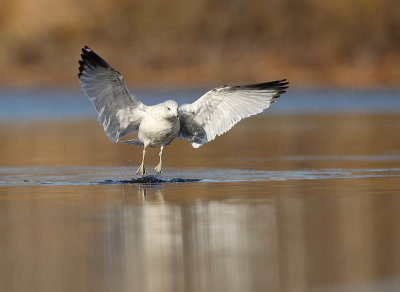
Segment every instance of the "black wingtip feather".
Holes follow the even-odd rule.
[[[267,89],[287,89],[288,87],[289,82],[287,82],[287,79],[281,79],[283,80],[279,80],[270,82],[261,83],[246,85],[238,86],[244,88],[260,90]]]
[[[242,89],[259,90],[269,90],[273,89],[277,91],[276,95],[274,97],[275,99],[280,97],[289,87],[289,82],[285,79],[280,79],[282,80],[271,81],[273,82],[258,83],[256,84],[242,85],[230,87],[234,90]]]
[[[86,67],[93,68],[99,67],[106,68],[110,68],[110,65],[93,51],[87,46],[84,46],[82,49],[81,60],[79,60],[79,68],[78,77],[79,79],[82,75]]]

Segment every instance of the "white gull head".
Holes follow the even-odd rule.
[[[154,118],[160,119],[173,120],[177,118],[178,116],[178,105],[175,101],[171,100],[168,100],[164,102],[156,105],[152,108],[151,112]]]

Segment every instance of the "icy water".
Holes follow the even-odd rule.
[[[94,112],[87,100],[77,94],[57,94],[53,92],[3,92],[0,100],[0,291],[319,291],[400,291],[400,95],[395,92],[298,92],[286,94],[266,114],[243,121],[225,135],[198,149],[194,149],[185,141],[176,141],[165,150],[165,182],[151,183],[129,183],[140,161],[141,149],[127,145],[110,143],[95,120]],[[148,150],[146,161],[149,171],[157,164],[157,150]],[[163,94],[151,93],[148,98],[152,104]],[[180,91],[176,93],[182,100],[187,92]]]

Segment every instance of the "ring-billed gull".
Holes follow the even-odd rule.
[[[89,48],[85,46],[82,51],[78,76],[83,92],[93,103],[98,113],[98,120],[102,125],[106,134],[112,142],[118,142],[120,138],[132,133],[138,132],[137,138],[121,142],[139,146],[144,146],[142,156],[142,162],[135,174],[145,175],[144,161],[147,147],[160,147],[159,164],[154,168],[157,173],[162,173],[162,155],[164,147],[168,145],[177,137],[188,140],[195,149],[230,130],[234,125],[244,118],[260,113],[271,105],[289,87],[286,79],[270,82],[247,85],[233,86],[221,86],[210,90],[193,103],[179,106],[175,101],[171,100],[152,106],[147,106],[137,99],[126,87],[121,74],[115,70],[105,61]]]

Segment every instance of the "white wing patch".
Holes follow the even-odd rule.
[[[116,114],[116,116],[120,124],[121,129],[122,128],[127,128],[132,124],[139,124],[142,119],[142,113],[138,112],[135,108],[128,108],[126,109],[119,109]]]
[[[128,109],[119,109],[116,114],[117,117],[119,121],[120,125],[120,127],[125,128],[127,128],[131,122],[130,115],[132,114],[130,110]]]

